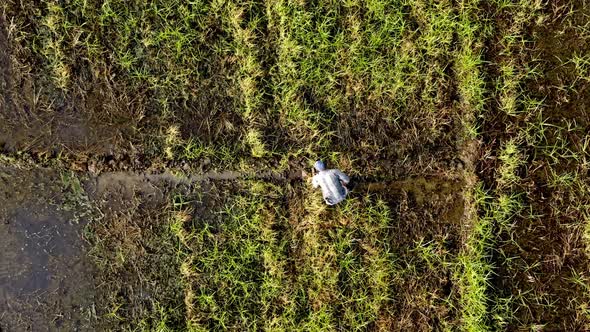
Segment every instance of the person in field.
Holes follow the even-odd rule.
[[[326,170],[325,164],[321,160],[315,161],[314,167],[317,172],[319,172],[312,177],[312,184],[313,188],[321,188],[325,202],[329,205],[333,205],[337,204],[345,199],[349,191],[346,186],[350,183],[350,178],[338,169],[332,169]]]

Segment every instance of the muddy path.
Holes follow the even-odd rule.
[[[144,184],[150,184],[154,185],[162,182],[166,182],[175,185],[188,185],[196,183],[211,181],[223,181],[256,180],[281,183],[286,181],[293,182],[307,181],[313,175],[302,170],[294,170],[289,172],[277,172],[269,171],[254,173],[248,172],[226,171],[211,171],[200,174],[184,175],[180,175],[169,172],[158,173],[158,174],[138,172],[109,172],[103,173],[93,178],[98,192],[103,192],[114,183],[118,183],[126,187],[137,186],[147,188]],[[446,183],[450,179],[461,179],[461,174],[457,173],[455,174],[451,173],[443,177],[418,177],[403,179],[394,179],[390,177],[364,176],[352,176],[352,184],[354,188],[359,190],[378,191],[393,189],[407,189],[410,183],[419,182],[428,187],[432,187],[428,184]]]
[[[109,212],[126,210],[133,206],[133,202],[139,200],[151,206],[166,205],[170,192],[189,192],[196,189],[207,193],[212,185],[236,183],[243,181],[258,181],[275,184],[282,187],[287,186],[300,186],[311,181],[311,175],[303,171],[281,172],[261,172],[257,173],[226,171],[212,171],[201,174],[183,175],[166,172],[157,174],[138,172],[106,172],[94,177],[89,177],[86,182],[86,190],[93,201],[101,202],[104,209]],[[386,194],[393,197],[409,195],[419,204],[437,198],[441,195],[445,195],[460,191],[466,184],[460,174],[453,174],[447,177],[414,177],[399,179],[382,178],[369,176],[361,177],[352,176],[348,188],[353,196],[368,194]]]

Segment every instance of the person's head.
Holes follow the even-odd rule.
[[[323,162],[320,160],[319,160],[315,162],[314,167],[318,172],[321,171],[325,170],[326,168],[324,162]]]

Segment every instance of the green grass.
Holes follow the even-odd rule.
[[[155,164],[180,162],[197,163],[208,158],[216,168],[250,169],[262,158],[276,162],[282,170],[320,156],[350,172],[382,177],[417,175],[433,168],[437,160],[458,152],[450,147],[465,137],[457,123],[471,124],[484,105],[477,2],[377,0],[315,3],[302,1],[181,2],[172,0],[132,1],[109,0],[100,4],[88,1],[42,4],[37,8],[25,8],[13,0],[4,6],[15,19],[14,49],[23,50],[32,44],[32,51],[17,60],[29,68],[42,67],[36,79],[54,89],[63,101],[87,93],[84,83],[91,79],[100,89],[109,90],[103,109],[81,109],[113,126],[115,117],[131,118],[131,134],[125,132],[140,154],[147,154]],[[177,237],[185,295],[187,328],[301,329],[306,330],[346,329],[351,330],[431,327],[428,316],[440,321],[434,328],[460,327],[460,297],[471,297],[469,304],[481,302],[477,282],[462,281],[466,288],[444,293],[446,275],[482,262],[483,248],[478,247],[458,259],[458,248],[449,249],[447,235],[425,231],[403,237],[406,249],[392,239],[391,229],[435,214],[444,219],[438,202],[423,206],[426,212],[417,210],[413,198],[403,197],[408,220],[398,220],[397,201],[367,193],[350,200],[339,210],[327,211],[319,197],[299,187],[294,194],[260,183],[258,191],[240,194],[227,192],[229,198],[200,220],[183,206],[179,216],[171,218],[169,230]],[[111,316],[152,328],[169,325],[166,310],[175,308],[152,309],[144,321],[130,314],[124,306]],[[118,248],[111,256],[121,270],[134,261],[129,252]],[[42,12],[43,21],[27,21],[36,9]],[[450,96],[458,93],[462,101],[457,107]],[[288,195],[295,195],[295,203],[283,204]],[[459,218],[449,220],[449,228],[459,225]],[[45,105],[51,105],[51,95],[43,95]],[[204,226],[217,219],[216,229]]]
[[[297,204],[300,209],[303,203],[311,205],[297,215],[299,226],[294,227],[294,220],[289,220],[286,208],[280,204],[284,189],[262,183],[251,182],[252,191],[241,195],[229,195],[219,210],[211,210],[205,215],[189,215],[185,209],[180,209],[172,225],[187,257],[181,269],[186,286],[187,327],[194,330],[257,329],[276,330],[331,330],[341,327],[356,330],[373,324],[392,300],[388,294],[395,261],[382,236],[389,226],[390,218],[388,207],[382,202],[365,200],[368,206],[363,207],[362,202],[356,200],[348,203],[334,220],[325,219],[326,209],[318,196],[314,195]],[[348,223],[345,229],[321,230],[327,222]],[[358,248],[358,241],[364,249]]]
[[[584,142],[587,138],[586,124],[579,124],[574,114],[566,115],[564,119],[559,113],[561,102],[578,88],[565,89],[561,82],[549,81],[550,91],[546,100],[535,99],[535,89],[527,85],[539,79],[551,79],[553,67],[542,62],[529,52],[531,45],[527,28],[542,29],[546,18],[541,2],[521,1],[515,4],[497,2],[500,15],[509,15],[508,24],[499,27],[497,33],[500,43],[499,58],[494,65],[499,74],[493,93],[499,104],[487,112],[501,112],[505,114],[493,120],[484,120],[484,128],[500,127],[503,132],[491,128],[484,134],[500,143],[488,149],[486,153],[492,152],[497,160],[494,168],[493,183],[486,183],[489,189],[482,216],[490,216],[495,232],[493,253],[497,274],[494,284],[494,297],[489,301],[493,325],[500,329],[510,328],[535,329],[586,329],[588,325],[585,303],[588,297],[584,278],[580,278],[575,271],[583,268],[583,264],[572,263],[568,266],[562,259],[578,259],[577,249],[588,246],[581,238],[586,226],[584,217],[588,185],[579,172],[586,168],[587,150],[576,141]],[[545,58],[562,64],[559,70],[564,79],[565,86],[579,86],[579,81],[584,75],[584,60],[573,49],[563,48]],[[572,19],[573,8],[558,9],[564,19]],[[550,280],[563,280],[560,285],[544,289],[538,285],[545,284]],[[548,33],[566,33],[568,24]],[[567,67],[571,63],[576,77],[569,76]],[[544,196],[552,202],[548,208],[543,204]],[[552,253],[563,258],[552,260],[548,258]],[[562,249],[551,250],[552,245]]]
[[[389,174],[392,170],[381,162],[369,163],[365,159],[385,155],[394,160],[413,149],[429,155],[437,142],[452,142],[455,138],[446,129],[456,116],[449,108],[452,89],[450,68],[455,58],[453,35],[459,28],[452,1],[431,2],[394,0],[333,2],[315,4],[295,1],[239,2],[198,1],[185,4],[176,0],[132,1],[109,0],[102,3],[87,1],[55,2],[28,7],[11,0],[2,6],[14,25],[11,41],[15,75],[31,80],[44,87],[35,99],[37,113],[50,115],[79,97],[89,101],[74,112],[95,129],[86,139],[93,151],[66,143],[64,149],[72,158],[105,153],[105,139],[124,152],[132,141],[136,153],[159,163],[187,162],[199,158],[185,152],[184,145],[195,145],[211,151],[228,150],[244,165],[256,164],[262,158],[273,160],[279,165],[287,165],[291,159],[303,160],[339,153],[338,162],[351,161],[354,167]],[[58,130],[51,123],[33,144],[35,153],[47,151]],[[469,41],[461,53],[464,77],[478,66],[477,56],[472,57]],[[213,158],[213,166],[226,168],[237,162],[224,158]],[[21,106],[32,102],[29,97],[14,90],[14,98]],[[482,103],[477,91],[464,92],[470,103]],[[374,134],[365,137],[360,129],[369,127]],[[462,30],[469,31],[471,22],[464,19]],[[400,143],[400,147],[388,145],[392,136]]]
[[[447,248],[446,237],[430,241],[410,234],[401,236],[408,247],[396,241],[400,230],[407,226],[399,213],[392,210],[393,201],[386,196],[369,194],[355,196],[336,208],[327,208],[318,194],[305,187],[282,187],[249,180],[238,187],[228,186],[215,187],[187,203],[177,204],[169,224],[178,241],[180,256],[185,258],[179,270],[183,278],[186,328],[194,331],[235,329],[242,330],[300,330],[305,331],[356,330],[389,330],[411,326],[417,323],[397,316],[401,306],[408,308],[408,312],[419,311],[439,317],[441,321],[435,324],[420,319],[420,328],[457,328],[456,311],[446,307],[458,305],[453,293],[444,295],[437,278],[453,271],[460,264],[456,251]],[[412,209],[408,217],[420,212]],[[285,206],[284,197],[291,197]],[[406,291],[412,287],[416,293]]]
[[[105,320],[131,330],[306,330],[450,330],[485,331],[508,329],[583,329],[588,327],[588,276],[583,262],[590,252],[588,160],[590,156],[587,111],[581,109],[589,83],[590,59],[583,42],[574,47],[566,40],[575,33],[581,41],[588,39],[587,11],[531,0],[400,0],[340,1],[272,0],[268,1],[88,0],[54,1],[31,4],[8,0],[0,5],[1,16],[6,17],[11,83],[2,96],[12,108],[0,115],[1,145],[16,151],[0,155],[8,164],[20,158],[67,169],[62,179],[66,200],[63,207],[86,219],[94,209],[72,169],[81,170],[98,161],[100,170],[118,170],[139,159],[131,168],[187,173],[215,170],[297,172],[319,158],[367,181],[383,181],[383,191],[360,191],[336,208],[326,208],[317,193],[300,183],[241,181],[204,183],[196,188],[176,188],[171,205],[142,213],[136,196],[125,214],[104,213],[93,232],[93,254],[106,283]],[[134,302],[124,283],[161,292],[148,304]],[[388,187],[388,183],[400,180],[405,184]]]

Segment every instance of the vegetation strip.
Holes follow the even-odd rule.
[[[555,54],[541,45],[552,40],[538,31],[548,30],[550,34],[569,33],[573,35],[583,11],[580,3],[564,5],[559,2],[547,6],[535,1],[523,1],[514,8],[501,1],[491,3],[495,13],[491,18],[503,17],[505,24],[498,24],[496,34],[499,46],[491,50],[497,59],[492,68],[499,75],[492,96],[496,102],[489,105],[483,120],[484,153],[490,161],[481,163],[481,176],[484,181],[488,198],[482,213],[493,218],[497,237],[492,262],[496,266],[491,304],[492,322],[496,329],[511,328],[561,330],[584,330],[588,328],[588,317],[585,307],[590,295],[587,291],[588,279],[581,276],[578,271],[587,270],[587,256],[582,249],[587,245],[581,240],[587,218],[583,218],[589,185],[587,175],[575,175],[586,168],[587,149],[578,143],[588,140],[588,114],[564,114],[559,111],[568,104],[562,101],[571,93],[563,90],[563,84],[575,84],[580,78],[569,75],[566,67],[555,67],[554,60],[566,64],[579,47],[588,49],[583,42],[565,49],[563,53]],[[571,213],[571,205],[579,208],[575,215]],[[569,191],[570,186],[575,184],[577,190]],[[551,201],[548,208],[544,203],[547,198]],[[579,40],[586,40],[587,36],[581,35]],[[562,183],[563,176],[571,180]]]

